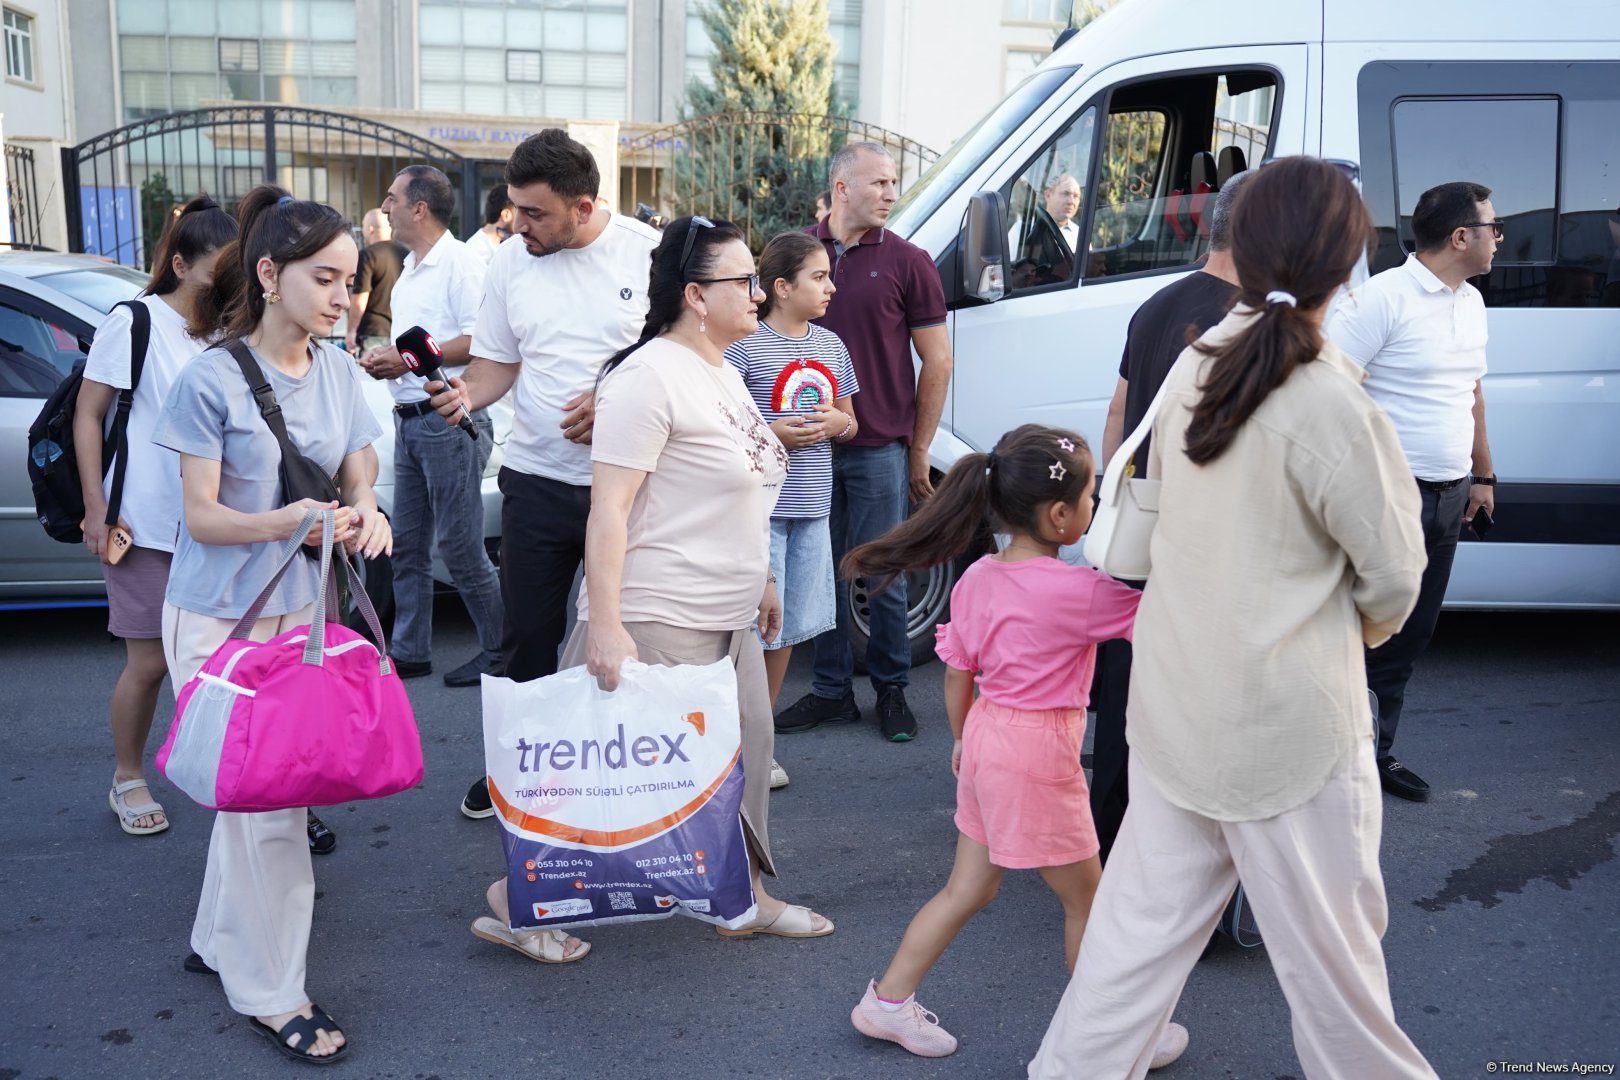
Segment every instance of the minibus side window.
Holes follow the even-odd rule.
[[[1089,219],[1089,247],[1084,263],[1084,278],[1089,281],[1147,272],[1167,272],[1191,267],[1207,252],[1211,211],[1217,192],[1231,176],[1263,161],[1269,150],[1278,89],[1277,73],[1268,69],[1192,73],[1121,86],[1111,93],[1095,176],[1095,196]]]
[[[1008,251],[1011,262],[1009,285],[1015,291],[1071,281],[1074,276],[1076,252],[1080,247],[1082,212],[1094,137],[1096,107],[1088,107],[1062,130],[1003,191],[1008,207]]]

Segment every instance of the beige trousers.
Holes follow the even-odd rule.
[[[218,972],[231,1009],[246,1016],[266,1016],[294,1011],[310,1001],[303,986],[315,891],[304,808],[258,813],[216,813],[204,876],[191,938],[192,948]],[[173,687],[182,689],[235,627],[234,621],[199,614],[163,604],[163,643]],[[249,637],[259,642],[311,621],[312,605],[292,614],[259,619]]]
[[[1295,1048],[1309,1080],[1416,1080],[1437,1075],[1394,1019],[1381,943],[1388,914],[1378,858],[1381,832],[1381,795],[1370,741],[1346,757],[1322,791],[1300,806],[1265,821],[1221,822],[1178,808],[1166,800],[1134,754],[1129,767],[1131,802],[1096,895],[1075,972],[1027,1075],[1033,1080],[1142,1078],[1147,1072],[1158,1033],[1170,1018],[1188,976],[1240,877],[1251,900],[1274,969],[1290,1007]]]
[[[741,816],[750,849],[764,874],[777,874],[771,856],[768,828],[770,762],[774,753],[774,727],[760,641],[751,627],[735,631],[712,631],[689,629],[651,622],[625,622],[624,628],[638,646],[638,660],[649,665],[708,665],[728,656],[736,667],[745,784]],[[560,668],[569,668],[585,664],[586,621],[578,621],[563,651]]]

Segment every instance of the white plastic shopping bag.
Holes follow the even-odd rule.
[[[525,684],[487,676],[482,681],[486,769],[508,863],[508,896],[513,930],[667,917],[677,912],[732,929],[747,925],[756,915],[741,814],[744,779],[735,670],[729,658],[704,666],[653,666],[627,661],[617,691],[604,692],[583,665]]]

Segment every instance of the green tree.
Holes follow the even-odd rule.
[[[148,262],[154,257],[159,239],[176,204],[176,196],[170,187],[165,174],[160,172],[150,175],[140,186],[140,213],[143,247],[139,255],[140,262]]]
[[[712,86],[695,79],[689,83],[684,111],[687,124],[686,149],[674,159],[675,210],[731,219],[744,228],[756,253],[773,234],[813,220],[813,198],[826,186],[826,171],[838,125],[827,117],[836,110],[835,71],[826,0],[707,0],[700,17],[715,49],[711,60]]]

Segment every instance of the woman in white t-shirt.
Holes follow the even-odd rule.
[[[87,549],[99,557],[109,599],[109,633],[126,641],[126,665],[114,687],[109,710],[117,766],[108,800],[124,832],[144,836],[166,830],[170,824],[160,805],[150,797],[144,775],[144,753],[166,667],[161,638],[161,614],[181,513],[179,455],[153,443],[152,434],[163,403],[182,369],[209,344],[193,334],[220,249],[237,237],[236,221],[204,194],[173,212],[158,243],[148,284],[136,302],[146,306],[150,321],[150,335],[139,384],[134,391],[126,432],[129,456],[119,509],[121,558],[110,563],[106,517],[114,474],[103,476],[104,446],[119,391],[132,385],[132,311],[116,306],[98,329],[88,355],[76,407],[74,431],[86,516],[83,526]]]

